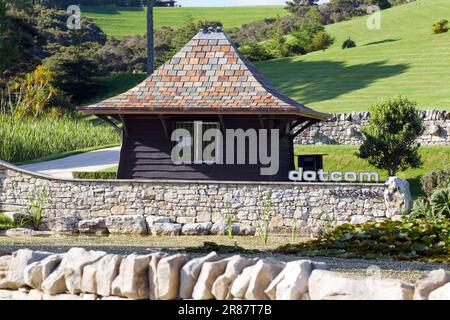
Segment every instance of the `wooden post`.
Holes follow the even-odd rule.
[[[147,0],[147,56],[148,54],[147,61],[147,76],[150,76],[154,71],[155,66],[154,63],[154,42],[153,19],[153,14],[154,0]]]

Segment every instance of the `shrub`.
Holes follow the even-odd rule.
[[[424,129],[423,121],[420,117],[416,109],[416,103],[405,98],[401,97],[388,100],[383,100],[375,104],[371,108],[371,115],[369,124],[360,130],[366,138],[360,147],[357,156],[363,159],[367,159],[370,164],[380,169],[387,170],[389,176],[395,176],[398,171],[403,171],[410,167],[417,168],[422,164],[418,150],[420,145],[416,143],[416,139],[423,133]]]
[[[310,51],[313,51],[324,50],[330,47],[334,42],[334,38],[329,34],[324,31],[317,32],[319,33],[314,34],[311,40],[310,49]]]
[[[115,172],[97,171],[99,172],[73,172],[72,174],[75,179],[94,180],[113,180],[117,178],[117,173]]]
[[[253,61],[261,61],[273,59],[276,57],[266,49],[266,47],[261,44],[257,43],[252,43],[247,45],[240,48],[241,53],[245,55],[248,60]]]
[[[383,258],[392,258],[398,260],[419,260],[449,262],[450,258],[449,252],[450,244],[450,220],[445,218],[435,219],[420,218],[411,220],[375,222],[369,222],[359,225],[344,224],[314,240],[294,245],[290,244],[277,248],[274,252],[314,256],[337,256],[347,258],[364,258],[368,259]]]
[[[434,23],[432,27],[433,33],[437,34],[444,33],[448,32],[449,29],[448,24],[448,20],[444,19],[443,19],[439,21],[435,23]]]
[[[350,39],[352,38],[348,38],[348,39],[344,41],[342,45],[342,49],[344,49],[356,47],[356,43],[352,40]]]
[[[0,230],[4,230],[14,228],[15,226],[15,224],[13,220],[6,216],[2,213],[0,211]]]
[[[441,188],[434,191],[430,198],[430,203],[433,214],[445,216],[450,218],[450,187],[445,187],[447,188]]]
[[[421,177],[421,185],[422,189],[427,195],[431,195],[432,192],[446,182],[450,180],[450,169],[437,169],[428,173]]]
[[[36,120],[26,118],[19,121],[10,116],[4,115],[0,115],[0,159],[14,163],[22,162],[60,153],[67,152],[92,147],[116,145],[120,143],[120,137],[114,129],[109,125],[105,123],[99,125],[80,118],[67,116],[57,119],[46,117]]]
[[[35,230],[39,230],[40,225],[41,223],[45,208],[45,204],[47,201],[49,195],[47,190],[43,190],[34,191],[31,195],[31,197],[29,205],[29,215],[28,217],[30,222]]]

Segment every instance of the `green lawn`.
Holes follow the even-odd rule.
[[[156,28],[162,26],[181,27],[191,15],[196,21],[213,20],[222,22],[225,28],[238,27],[246,23],[264,19],[289,14],[283,8],[283,6],[249,6],[247,7],[213,7],[207,8],[185,7],[167,8],[161,7],[155,8],[154,13],[154,22]],[[104,32],[108,35],[120,38],[129,35],[144,34],[146,31],[146,12],[145,8],[105,7],[82,6],[81,10],[83,16],[91,19],[102,28]]]
[[[450,110],[450,32],[436,35],[431,32],[432,23],[444,18],[450,20],[450,2],[446,0],[416,0],[418,1],[381,11],[381,30],[369,30],[366,26],[366,16],[349,21],[327,26],[327,30],[336,38],[335,45],[329,50],[312,53],[304,56],[261,62],[256,65],[276,86],[291,97],[317,110],[336,113],[361,110],[367,110],[372,103],[381,97],[390,97],[400,94],[405,95],[417,101],[421,109],[436,108]],[[340,46],[350,36],[357,44],[356,48],[343,50]]]

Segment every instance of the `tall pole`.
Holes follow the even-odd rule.
[[[147,56],[148,54],[147,61],[147,76],[150,76],[154,71],[154,41],[153,20],[153,14],[154,0],[147,0]]]

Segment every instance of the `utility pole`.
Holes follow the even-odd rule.
[[[154,0],[147,0],[147,56],[147,76],[150,76],[154,71],[155,66],[154,57],[154,41],[153,18],[153,14]]]

